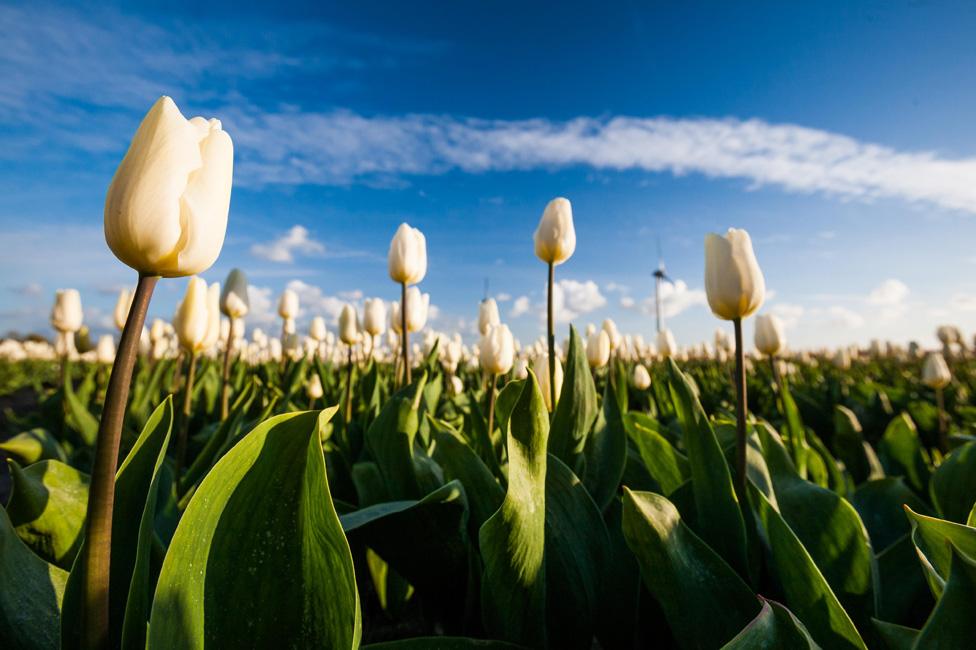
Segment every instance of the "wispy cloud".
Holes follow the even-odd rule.
[[[278,238],[268,243],[257,243],[251,246],[250,250],[253,255],[267,261],[281,263],[293,263],[297,253],[305,256],[321,254],[325,253],[325,246],[320,242],[312,238],[308,230],[300,225],[294,225],[287,232]]]

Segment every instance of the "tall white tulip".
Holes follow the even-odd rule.
[[[484,335],[494,326],[500,323],[499,310],[496,301],[492,298],[487,298],[479,304],[478,326],[480,334]]]
[[[406,322],[408,332],[419,332],[425,325],[428,317],[430,297],[427,293],[421,294],[420,290],[415,286],[409,288],[406,293]]]
[[[211,350],[217,343],[220,339],[221,322],[220,299],[220,283],[213,283],[208,287],[207,296],[207,317],[208,315],[206,335],[201,347],[201,351]]]
[[[483,369],[491,375],[504,375],[510,371],[514,362],[514,339],[508,326],[503,324],[495,324],[481,338],[479,345],[479,357]]]
[[[952,377],[947,364],[942,354],[936,352],[932,352],[927,355],[924,362],[922,372],[922,381],[931,388],[936,389],[941,389],[948,385],[951,381]]]
[[[554,406],[554,402],[552,402],[550,396],[554,393],[558,397],[561,391],[563,380],[563,373],[562,366],[558,358],[554,358],[554,381],[550,383],[549,360],[544,356],[539,356],[533,361],[532,370],[537,379],[546,404],[547,410],[552,413]]]
[[[287,320],[292,320],[298,317],[299,310],[299,298],[296,292],[290,288],[286,288],[282,293],[279,300],[278,309],[278,313],[281,318]]]
[[[226,279],[224,287],[220,297],[220,303],[221,311],[231,319],[243,318],[248,314],[250,306],[246,276],[241,270],[235,268],[230,271]]]
[[[313,372],[306,383],[306,393],[311,403],[315,403],[315,400],[319,399],[323,396],[324,392],[318,372]]]
[[[98,362],[104,364],[112,364],[115,359],[116,351],[114,339],[111,335],[104,335],[99,338],[96,348],[96,357]]]
[[[557,197],[547,204],[534,235],[535,254],[541,260],[549,264],[558,265],[563,263],[573,255],[576,245],[576,238],[571,203],[567,198]]]
[[[324,318],[320,316],[316,316],[311,320],[309,331],[309,336],[316,341],[320,343],[326,339],[327,333],[327,327]]]
[[[610,338],[608,334],[605,330],[601,330],[590,335],[587,340],[586,351],[587,360],[591,368],[601,368],[607,364],[610,358],[611,348]]]
[[[382,334],[385,328],[386,314],[386,306],[383,300],[379,298],[371,298],[366,300],[364,304],[363,325],[364,330],[371,336],[376,336]]]
[[[403,222],[397,230],[391,242],[388,257],[388,269],[391,279],[400,284],[412,285],[421,282],[426,275],[427,265],[426,239],[421,231]]]
[[[339,336],[343,343],[350,346],[359,342],[360,336],[358,317],[355,307],[347,302],[342,309],[339,318]]]
[[[104,226],[106,240],[113,253],[124,263],[144,275],[174,277],[197,274],[209,268],[218,257],[224,240],[227,224],[233,172],[233,147],[230,136],[223,131],[219,120],[196,117],[186,120],[170,97],[163,96],[153,106],[143,120],[112,180],[106,197]]]
[[[52,325],[58,332],[67,333],[74,333],[81,329],[83,322],[83,311],[79,292],[73,289],[56,290],[55,302],[51,312],[50,319]]]
[[[651,385],[651,377],[646,367],[642,364],[637,364],[634,368],[632,378],[632,382],[635,388],[639,390],[647,390]]]
[[[783,328],[783,324],[780,318],[774,314],[761,314],[756,317],[754,340],[756,348],[763,354],[769,356],[774,356],[780,352],[784,345],[785,339]]]
[[[114,323],[119,330],[123,329],[130,310],[134,293],[132,293],[126,288],[121,288],[119,294],[114,311]]]
[[[711,309],[716,316],[725,320],[734,320],[748,317],[761,307],[765,294],[765,281],[753,251],[751,240],[746,230],[730,228],[724,237],[710,232],[705,238],[705,283],[708,302]]]
[[[620,347],[622,338],[613,319],[605,319],[602,324],[602,331],[606,332],[610,346],[611,351],[613,351]]]
[[[657,339],[656,341],[659,354],[663,357],[666,358],[674,356],[677,352],[677,345],[674,337],[670,329],[662,329],[657,334]]]
[[[208,293],[206,282],[198,277],[194,276],[189,279],[184,297],[177,310],[174,320],[177,336],[182,347],[189,352],[196,353],[201,350],[207,337],[209,320]]]

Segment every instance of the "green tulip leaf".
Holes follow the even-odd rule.
[[[31,465],[42,460],[50,459],[65,462],[67,458],[65,453],[61,446],[53,435],[45,429],[37,428],[18,434],[0,443],[0,451],[4,452],[23,466]]]
[[[441,430],[435,434],[436,444],[432,458],[443,468],[446,479],[459,481],[464,485],[470,508],[470,528],[476,536],[481,527],[498,509],[504,499],[505,493],[488,468],[471,448],[457,436]]]
[[[920,494],[925,494],[931,473],[929,457],[921,441],[915,424],[907,413],[902,413],[890,422],[878,444],[879,458],[888,475],[904,476],[911,487]]]
[[[902,506],[907,505],[917,512],[928,515],[934,514],[926,503],[906,485],[903,478],[899,476],[869,481],[858,486],[850,501],[857,511],[869,533],[872,545],[876,551],[882,551],[912,531]]]
[[[479,534],[481,552],[484,562],[481,597],[483,621],[488,633],[500,639],[540,648],[546,646],[546,577],[545,572],[547,440],[549,432],[549,418],[538,383],[531,372],[511,415],[507,434],[509,466],[507,491],[501,506],[483,525]]]
[[[759,614],[735,637],[723,646],[723,650],[752,650],[758,648],[766,650],[799,650],[805,648],[811,650],[819,648],[799,619],[785,607],[776,602],[760,598],[763,606]]]
[[[585,448],[587,436],[597,416],[597,395],[585,353],[585,345],[573,326],[571,326],[564,379],[552,419],[549,441],[549,452],[558,458],[572,469],[576,469]]]
[[[633,492],[624,488],[622,527],[627,544],[637,558],[645,585],[663,609],[669,625],[683,648],[717,648],[735,637],[760,611],[759,603],[750,588],[732,568],[682,521],[677,509],[666,497],[647,492]],[[702,613],[707,613],[707,622],[702,619]]]
[[[690,478],[689,460],[680,452],[656,429],[649,428],[646,422],[628,417],[624,421],[628,423],[627,430],[629,438],[635,445],[650,477],[657,482],[665,496],[670,496],[676,489]]]
[[[415,440],[419,427],[421,402],[427,378],[426,374],[422,374],[413,383],[394,394],[384,405],[379,415],[372,423],[366,433],[366,443],[373,455],[388,492],[395,499],[420,499],[425,493],[418,478],[415,460]]]
[[[965,523],[976,502],[976,442],[969,442],[951,452],[932,475],[930,485],[931,499],[940,515],[946,519],[958,523]]]
[[[361,632],[360,608],[351,553],[331,499],[319,434],[337,410],[336,406],[323,411],[298,412],[275,416],[257,426],[220,460],[202,482],[183,515],[161,569],[150,620],[149,643],[150,648],[251,647],[291,647],[356,648]]]
[[[976,616],[973,616],[973,605],[976,601],[976,562],[960,552],[950,543],[950,569],[944,591],[930,617],[918,636],[915,644],[915,648],[976,648]]]
[[[592,432],[585,442],[585,470],[583,478],[584,484],[600,510],[602,512],[616,494],[624,471],[626,459],[627,437],[619,404],[611,392],[611,388],[608,383],[604,394],[602,411]]]
[[[883,642],[888,650],[912,650],[915,646],[920,630],[884,621],[877,619],[873,619],[874,626]]]
[[[941,595],[949,575],[951,559],[950,545],[971,560],[976,562],[976,528],[946,520],[919,514],[906,505],[905,510],[912,527],[912,538],[933,594],[937,597]]]

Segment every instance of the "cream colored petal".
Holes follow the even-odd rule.
[[[159,273],[161,268],[171,265],[182,236],[180,201],[191,173],[202,165],[196,128],[186,121],[173,101],[165,96],[158,100],[143,120],[113,178],[106,197],[104,226],[106,241],[117,257],[132,268],[145,273]]]

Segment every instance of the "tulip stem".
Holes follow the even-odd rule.
[[[401,304],[400,308],[401,324],[401,336],[402,350],[404,386],[411,384],[411,370],[409,356],[409,338],[407,328],[407,285],[405,282],[401,284]]]
[[[740,317],[733,320],[735,336],[735,379],[737,403],[737,438],[736,461],[736,489],[741,504],[745,502],[746,494],[746,427],[747,405],[746,368],[745,370],[742,328],[742,323]]]
[[[228,418],[229,414],[229,393],[230,389],[229,382],[231,363],[231,355],[233,344],[233,337],[229,332],[225,346],[222,373],[221,402],[221,414],[220,418],[222,422]]]
[[[494,415],[496,396],[497,378],[497,374],[491,374],[491,378],[489,382],[489,397],[488,420],[488,431],[489,439],[491,438],[494,424]]]
[[[944,392],[943,388],[939,387],[935,389],[938,413],[939,448],[943,455],[947,454],[949,450],[948,437],[948,430],[944,399]]]
[[[85,540],[81,561],[83,582],[82,591],[83,596],[81,621],[83,647],[88,649],[109,648],[109,591],[112,530],[115,490],[115,479],[122,429],[133,371],[138,351],[140,336],[152,294],[159,277],[140,274],[109,380],[95,448],[87,512]]]
[[[549,262],[548,267],[547,322],[548,362],[550,402],[551,410],[555,410],[556,401],[555,370],[555,344],[554,321],[553,296],[554,284],[554,263]]]
[[[344,420],[347,425],[351,420],[352,416],[351,412],[352,406],[352,392],[353,370],[353,349],[352,344],[348,346],[347,365],[347,371],[346,392]]]
[[[178,486],[181,482],[181,471],[185,465],[187,449],[187,443],[189,424],[192,411],[192,396],[195,379],[197,360],[198,356],[196,352],[191,352],[190,357],[186,383],[184,387],[183,404],[182,412],[183,416],[177,442],[177,454],[175,474]]]

